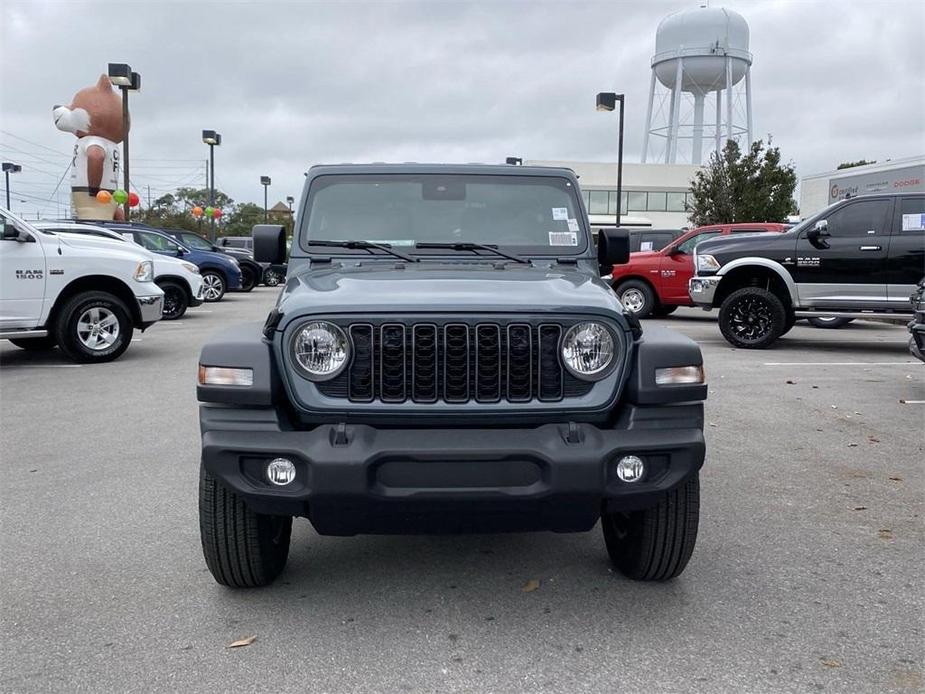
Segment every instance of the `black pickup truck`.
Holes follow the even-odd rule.
[[[839,201],[784,233],[742,237],[731,236],[703,242],[695,248],[695,276],[689,282],[689,294],[694,303],[706,309],[719,308],[719,325],[724,338],[735,347],[759,349],[767,347],[792,328],[797,318],[904,318],[913,315],[908,299],[925,272],[925,196],[920,192],[860,196]]]
[[[407,164],[315,166],[309,171],[301,199],[286,284],[265,323],[234,327],[205,345],[200,356],[198,393],[201,425],[200,530],[205,561],[219,584],[256,587],[271,582],[286,565],[293,517],[306,516],[320,534],[551,531],[589,531],[600,519],[609,556],[620,571],[639,580],[667,580],[683,572],[694,548],[699,518],[699,471],[704,461],[703,404],[706,392],[700,348],[692,341],[667,329],[641,329],[600,276],[630,255],[626,232],[601,230],[596,250],[575,175],[568,169],[516,166]],[[254,231],[255,259],[277,264],[286,252],[283,227],[259,225]]]

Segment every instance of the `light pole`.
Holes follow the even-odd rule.
[[[128,194],[130,190],[129,161],[129,128],[128,91],[141,91],[141,81],[140,74],[132,71],[130,66],[126,64],[118,64],[108,63],[108,75],[112,84],[120,89],[122,93],[122,108],[123,130],[124,134],[123,145],[124,190]],[[130,221],[130,204],[127,198],[123,205],[125,221]]]
[[[2,162],[2,170],[5,176],[6,194],[6,207],[9,211],[11,205],[10,200],[10,184],[9,177],[11,173],[16,173],[21,172],[22,168],[21,165],[10,162]]]
[[[214,146],[221,145],[222,139],[221,134],[213,130],[202,130],[202,141],[209,146],[210,158],[210,180],[209,184],[210,188],[209,206],[214,208],[215,198],[215,179],[214,172],[215,168],[214,161]],[[210,218],[210,241],[215,242],[215,225],[214,216]]]
[[[264,187],[264,201],[265,219],[265,223],[268,223],[268,188],[271,183],[271,178],[268,176],[260,176],[260,182]]]
[[[623,153],[624,109],[624,94],[608,93],[598,93],[596,99],[596,110],[601,111],[611,111],[615,110],[617,101],[619,104],[619,125],[618,148],[617,177],[617,193],[616,226],[621,227],[622,197],[622,177]]]

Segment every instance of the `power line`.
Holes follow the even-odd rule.
[[[3,129],[0,129],[0,133],[4,134],[26,143],[57,154],[65,156],[71,156],[71,153],[64,153],[36,142],[23,138]]]

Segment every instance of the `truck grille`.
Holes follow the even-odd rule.
[[[417,403],[445,402],[451,404],[545,401],[549,402],[585,395],[594,384],[572,377],[561,365],[558,352],[564,326],[559,324],[462,322],[430,323],[426,322],[404,323],[384,322],[379,324],[357,323],[342,326],[349,334],[353,349],[352,361],[346,370],[334,379],[317,384],[319,391],[329,397],[344,398],[354,402]]]

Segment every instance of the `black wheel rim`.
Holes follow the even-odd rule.
[[[163,315],[167,317],[172,317],[178,313],[182,304],[178,289],[171,288],[165,292],[163,310]]]
[[[771,333],[773,322],[771,307],[762,299],[758,297],[743,297],[734,303],[729,312],[729,328],[732,334],[741,341],[751,343],[759,341]]]

